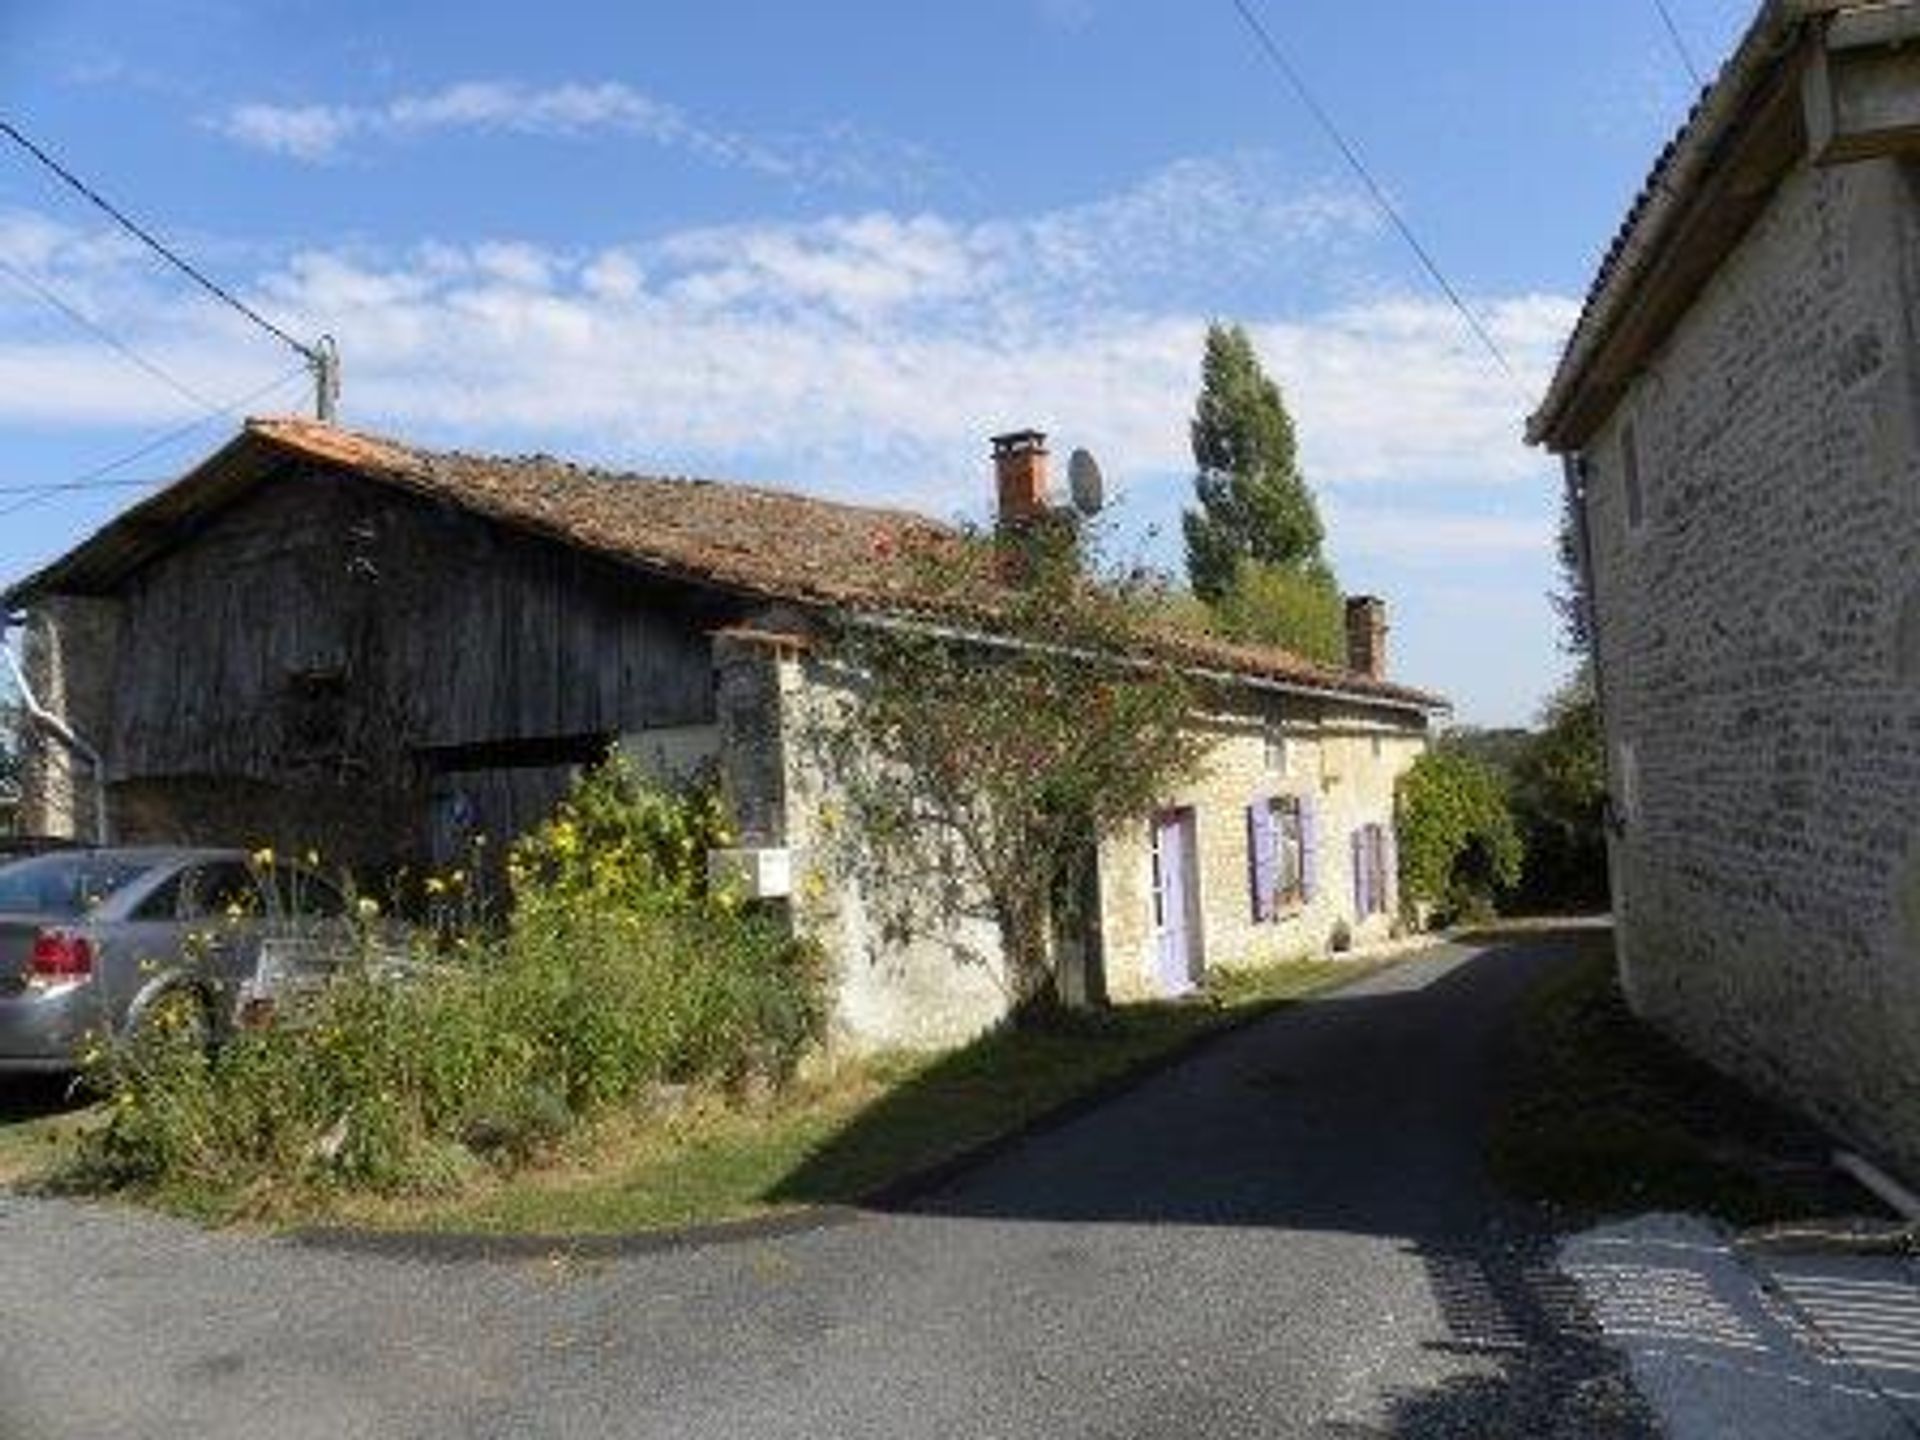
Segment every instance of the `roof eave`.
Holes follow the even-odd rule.
[[[1600,423],[1724,258],[1757,219],[1780,180],[1805,153],[1806,133],[1798,82],[1809,23],[1847,7],[1847,0],[1770,0],[1644,189],[1606,264],[1604,279],[1589,298],[1541,405],[1527,424],[1527,440],[1561,453],[1577,450]]]
[[[0,604],[11,610],[50,594],[99,594],[108,592],[118,580],[166,546],[164,534],[219,507],[256,480],[273,457],[270,445],[249,428],[245,428],[182,477],[112,518],[83,541],[33,573],[0,592]]]

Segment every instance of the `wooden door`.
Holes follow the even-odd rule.
[[[1152,839],[1152,898],[1155,939],[1155,977],[1160,993],[1173,997],[1191,992],[1198,977],[1196,922],[1197,915],[1192,810],[1165,812],[1154,819]]]

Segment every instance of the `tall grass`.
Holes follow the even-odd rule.
[[[399,978],[351,945],[331,982],[289,1022],[236,1034],[207,1057],[189,1027],[161,1028],[103,1053],[92,1076],[110,1098],[110,1120],[84,1142],[77,1176],[93,1186],[144,1186],[226,1205],[284,1185],[387,1191],[448,1189],[477,1167],[521,1164],[607,1108],[643,1100],[660,1086],[778,1084],[788,1077],[825,1018],[821,965],[776,922],[706,888],[705,851],[725,835],[710,795],[666,795],[612,761],[586,777],[550,821],[513,849],[508,868],[515,904],[503,931],[446,933]]]

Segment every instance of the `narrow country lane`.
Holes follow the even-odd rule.
[[[1258,1024],[1094,1113],[1031,1141],[906,1214],[882,1215],[779,1238],[597,1261],[463,1262],[362,1254],[219,1233],[113,1209],[16,1198],[0,1199],[0,1437],[265,1436],[1057,1437],[1639,1435],[1647,1423],[1611,1359],[1567,1319],[1568,1293],[1550,1270],[1551,1239],[1489,1190],[1478,1158],[1495,1035],[1529,980],[1567,953],[1545,941],[1478,952],[1450,947]]]

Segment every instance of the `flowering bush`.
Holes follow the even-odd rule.
[[[110,1098],[109,1121],[85,1143],[81,1177],[97,1185],[141,1184],[233,1202],[278,1184],[388,1190],[454,1186],[478,1164],[522,1164],[582,1121],[664,1083],[731,1084],[784,1081],[825,1018],[819,964],[777,921],[707,892],[704,851],[724,833],[711,792],[663,793],[615,761],[587,775],[549,821],[512,848],[508,865],[515,905],[503,933],[463,933],[419,956],[404,980],[382,973],[365,938],[378,913],[359,916],[336,974],[296,1023],[236,1033],[209,1057],[185,1027],[154,1026],[131,1044],[101,1052],[91,1076]]]

